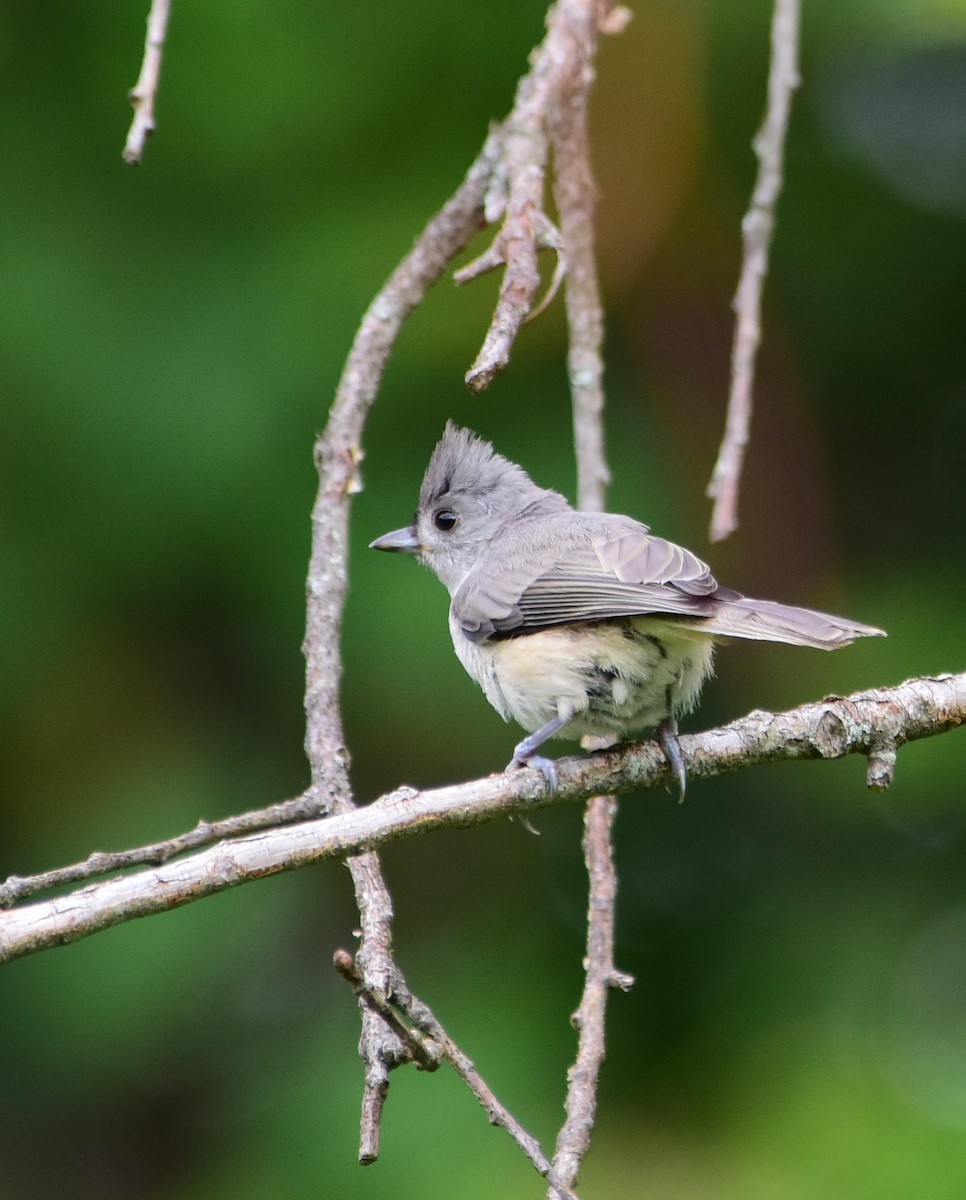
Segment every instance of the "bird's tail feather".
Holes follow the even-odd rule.
[[[827,650],[835,649],[849,644],[861,636],[887,636],[883,630],[833,615],[774,602],[742,597],[724,602],[714,615],[699,623],[706,632],[719,636],[778,642]]]

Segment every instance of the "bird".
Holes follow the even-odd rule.
[[[611,745],[654,730],[684,798],[687,775],[678,740],[678,717],[691,711],[711,673],[716,642],[733,639],[777,642],[832,651],[864,636],[886,636],[881,629],[837,616],[767,600],[754,599],[718,584],[707,564],[689,550],[650,532],[649,527],[626,515],[576,510],[561,493],[538,486],[523,468],[495,451],[492,443],[449,421],[424,473],[413,523],[374,539],[371,549],[412,554],[438,577],[450,593],[449,627],[457,658],[504,720],[514,720],[528,735],[516,746],[507,770],[530,766],[542,772],[552,792],[559,786],[554,761],[536,752],[552,737],[593,738],[596,745]]]

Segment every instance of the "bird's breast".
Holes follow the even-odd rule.
[[[558,716],[572,717],[566,736],[576,738],[589,734],[621,739],[654,727],[671,714],[691,709],[711,668],[713,649],[712,639],[695,631],[667,627],[661,619],[641,617],[553,627],[474,644],[464,637],[451,618],[454,647],[467,672],[477,681],[496,710],[531,733]]]

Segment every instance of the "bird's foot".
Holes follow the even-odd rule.
[[[510,770],[530,767],[538,771],[544,776],[551,794],[557,793],[559,783],[557,769],[554,760],[534,754],[521,753],[521,749],[526,743],[522,743],[516,749],[512,758],[506,769]]]
[[[678,784],[679,788],[679,803],[683,802],[686,790],[687,774],[678,738],[678,729],[676,720],[672,715],[660,723],[656,730],[658,739]]]
[[[515,748],[513,757],[508,765],[507,770],[529,766],[541,772],[546,780],[551,795],[558,791],[558,777],[556,765],[553,760],[537,755],[536,751],[543,743],[557,734],[571,719],[572,713],[564,713],[553,719],[520,742]]]

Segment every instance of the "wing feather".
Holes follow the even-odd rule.
[[[494,550],[472,571],[454,595],[453,612],[465,635],[475,641],[530,632],[547,626],[651,614],[704,618],[714,612],[717,585],[707,565],[686,549],[649,534],[645,527],[630,519],[569,513],[564,527],[559,519],[547,522],[540,531],[542,538],[532,536],[520,558],[526,559],[526,566],[501,565]]]

